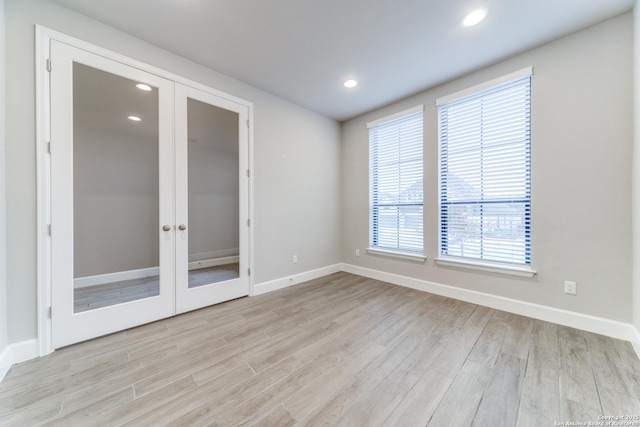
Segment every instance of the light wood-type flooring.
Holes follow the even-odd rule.
[[[58,350],[51,355],[13,366],[0,386],[0,424],[26,426],[44,425],[65,426],[180,426],[184,425],[329,426],[553,426],[556,421],[598,421],[598,416],[640,415],[640,363],[629,343],[586,332],[343,273],[338,273],[261,296],[240,299]]]
[[[127,280],[74,289],[74,312],[77,313],[159,295],[159,276],[152,276],[143,278]],[[224,264],[225,265],[189,270],[188,275],[188,287],[192,288],[233,279],[239,277],[239,263]]]

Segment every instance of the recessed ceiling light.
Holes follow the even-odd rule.
[[[465,17],[463,21],[463,25],[467,27],[473,26],[477,24],[483,20],[486,16],[487,14],[487,10],[485,9],[477,9],[470,13]]]
[[[132,121],[139,122],[141,121],[141,118],[140,117],[131,115],[132,116],[128,116],[128,119]]]
[[[152,89],[149,85],[141,83],[137,83],[139,84],[136,84],[136,87],[141,90],[146,91],[151,91]]]
[[[344,82],[344,86],[347,88],[353,88],[357,86],[358,84],[358,82],[357,81],[353,79],[349,79]]]

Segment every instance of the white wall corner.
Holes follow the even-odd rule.
[[[331,274],[339,272],[342,270],[342,264],[335,264],[332,265],[309,271],[269,281],[254,285],[254,287],[252,295],[259,295],[302,283],[311,280]]]
[[[541,305],[499,296],[432,282],[347,264],[342,264],[342,271],[430,293],[516,314],[536,319],[550,322],[616,338],[631,341],[637,352],[640,347],[640,336],[634,326],[630,324],[584,314]]]
[[[640,358],[640,332],[635,325],[631,325],[631,331],[629,340],[631,343],[635,351],[639,358]]]
[[[640,356],[640,336],[637,329],[640,328],[640,260],[638,256],[640,253],[640,0],[636,0],[633,12],[633,44],[634,48],[633,77],[634,86],[633,93],[633,127],[632,160],[632,193],[631,197],[632,225],[632,299],[633,327],[634,334],[631,341],[637,354]]]
[[[7,346],[1,354],[0,352],[0,382],[2,381],[12,365],[9,346]]]
[[[0,382],[3,379],[13,364],[20,363],[38,357],[38,344],[37,339],[32,339],[12,344],[6,347],[0,355]]]

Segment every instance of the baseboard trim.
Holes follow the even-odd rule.
[[[218,266],[229,264],[238,263],[239,261],[239,255],[230,256],[219,258],[209,259],[198,261],[192,261],[188,263],[188,270],[193,270]]]
[[[311,280],[341,271],[342,269],[342,264],[336,264],[309,271],[269,281],[254,285],[253,294],[254,296],[270,292],[299,284]]]
[[[608,319],[522,301],[504,297],[413,278],[361,267],[349,264],[342,264],[342,271],[434,294],[521,315],[612,337],[629,341],[634,345],[636,351],[640,356],[640,335],[633,325]]]
[[[156,276],[159,276],[159,267],[148,268],[110,273],[83,277],[74,279],[74,289],[94,286],[121,281],[139,279]],[[188,270],[193,270],[201,268],[206,268],[240,262],[238,254],[230,256],[208,259],[197,261],[190,261],[188,264]]]
[[[134,270],[124,271],[84,277],[74,279],[74,289],[100,285],[107,283],[111,283],[120,281],[138,279],[155,276],[159,275],[159,267],[152,267],[148,268]]]
[[[212,259],[223,258],[233,256],[238,256],[239,252],[239,248],[235,247],[237,248],[232,248],[213,251],[193,254],[189,254],[188,259],[189,262],[208,260]]]
[[[37,339],[32,339],[8,345],[0,355],[0,381],[2,381],[10,369],[12,365],[18,363],[36,358],[38,355],[38,344]]]
[[[5,347],[5,348],[0,355],[0,383],[4,378],[5,376],[8,372],[12,365],[11,359],[10,350],[9,346]]]

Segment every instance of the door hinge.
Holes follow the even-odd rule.
[[[48,309],[48,318],[50,318],[51,320],[52,316],[52,306],[49,306]]]
[[[247,177],[250,177],[250,171],[251,170],[247,169]]]
[[[48,72],[51,72],[51,59],[49,58],[47,58],[46,63],[46,68]]]
[[[247,128],[251,127],[250,126],[250,122],[247,118],[246,123]]]
[[[52,234],[52,225],[50,224],[48,224],[47,231],[49,236],[53,235]]]
[[[250,219],[247,219],[247,226],[251,227],[249,226],[251,226]]]
[[[47,150],[48,154],[51,154],[51,142],[48,142],[47,145]]]
[[[249,267],[247,270],[248,275],[250,276],[251,274],[251,270]]]

